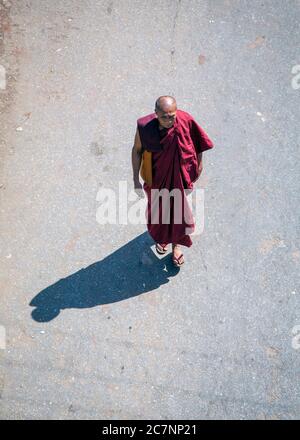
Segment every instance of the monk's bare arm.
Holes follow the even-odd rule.
[[[202,152],[201,152],[197,154],[198,165],[199,173],[199,177],[203,169],[203,163]]]
[[[142,146],[139,134],[138,128],[137,127],[136,131],[133,148],[132,149],[132,161],[133,179],[135,188],[141,188],[142,186],[139,180],[139,173],[142,157]]]

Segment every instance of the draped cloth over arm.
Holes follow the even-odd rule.
[[[213,143],[206,133],[194,119],[190,119],[190,134],[197,153],[201,153],[202,152],[210,149],[213,148]]]

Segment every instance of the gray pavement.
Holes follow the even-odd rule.
[[[299,64],[299,1],[189,0],[160,2],[155,0],[73,1],[10,0],[0,2],[2,37],[0,41],[0,63],[7,71],[7,84],[1,91],[0,185],[1,208],[0,419],[299,419],[300,405],[299,172],[299,89],[292,68]],[[204,172],[195,187],[205,189],[205,224],[203,233],[193,238],[193,247],[184,250],[186,263],[179,271],[171,266],[170,254],[158,259],[144,225],[100,225],[96,218],[99,187],[116,188],[119,181],[128,181],[128,190],[132,189],[131,153],[137,118],[153,111],[155,98],[166,93],[176,97],[179,108],[191,113],[216,144],[214,149],[204,153]]]

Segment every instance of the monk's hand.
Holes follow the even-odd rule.
[[[142,184],[138,181],[134,181],[134,189],[135,193],[140,197],[138,198],[144,198],[144,193]]]

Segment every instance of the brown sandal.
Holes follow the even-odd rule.
[[[184,264],[184,259],[180,264],[179,260],[183,257],[183,254],[182,254],[178,257],[176,257],[173,255],[172,259],[175,266],[178,267]]]
[[[174,249],[176,246],[176,245],[174,246],[173,244],[172,249],[173,253],[172,254],[172,258],[173,264],[177,267],[178,267],[184,264],[184,258],[180,264],[179,260],[183,257],[183,253],[181,253],[177,258],[174,254]]]
[[[160,254],[164,254],[166,253],[168,249],[167,248],[167,244],[162,244],[156,243],[156,251]]]

